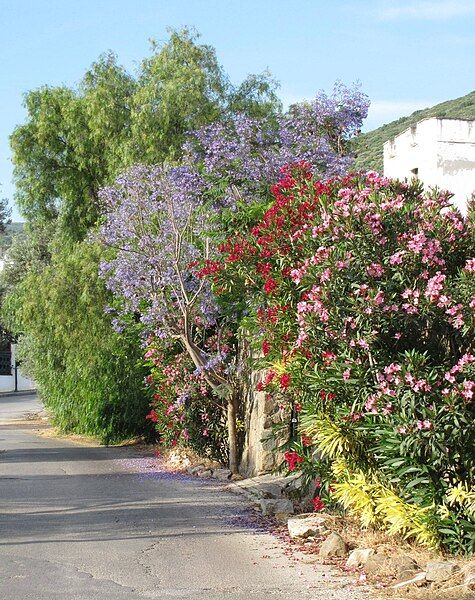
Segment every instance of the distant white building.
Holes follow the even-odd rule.
[[[34,382],[25,376],[22,372],[16,358],[17,344],[10,344],[7,349],[0,351],[0,392],[7,393],[34,390],[35,386]]]
[[[401,179],[419,178],[426,187],[437,187],[443,190],[448,190],[454,194],[453,201],[461,211],[465,213],[467,201],[475,191],[475,121],[434,117],[424,119],[384,144],[384,176]]]
[[[34,382],[22,374],[19,364],[16,357],[17,349],[17,344],[9,343],[4,347],[0,345],[0,393],[5,393],[32,390],[36,388]],[[5,261],[0,259],[0,271],[3,270]]]

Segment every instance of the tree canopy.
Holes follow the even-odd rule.
[[[191,30],[171,31],[169,40],[161,46],[153,42],[151,55],[142,61],[136,76],[130,74],[118,62],[114,53],[105,53],[92,65],[76,88],[45,86],[27,93],[25,99],[27,118],[25,123],[16,127],[11,137],[16,188],[16,202],[25,218],[30,221],[56,221],[68,238],[82,240],[100,214],[98,190],[112,181],[124,169],[136,163],[154,164],[178,159],[186,131],[195,129],[237,111],[252,115],[278,113],[282,107],[275,93],[276,85],[268,73],[250,76],[240,85],[234,86],[219,63],[213,47],[198,43],[198,35]]]

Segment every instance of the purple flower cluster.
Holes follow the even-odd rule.
[[[191,133],[184,147],[184,160],[182,166],[136,166],[118,178],[114,185],[103,190],[100,195],[105,215],[99,238],[105,245],[115,249],[113,257],[101,265],[101,273],[112,293],[122,301],[124,312],[138,314],[145,327],[159,337],[190,339],[190,329],[214,325],[218,310],[208,280],[198,279],[193,273],[193,265],[211,257],[210,231],[216,220],[213,213],[223,207],[235,208],[238,200],[249,201],[262,199],[268,192],[270,185],[276,182],[284,165],[305,160],[318,175],[335,175],[343,173],[349,165],[346,142],[360,127],[368,109],[368,98],[355,87],[348,88],[338,83],[329,97],[321,91],[312,102],[293,105],[287,113],[276,119],[253,119],[242,115],[233,117],[229,122],[218,122]],[[213,358],[208,355],[197,361],[197,368],[204,369]]]
[[[369,99],[356,87],[347,87],[337,82],[331,95],[320,92],[313,101],[295,104],[283,115],[277,119],[255,119],[241,115],[235,116],[228,121],[211,124],[192,133],[184,146],[185,155],[190,164],[202,164],[207,178],[225,188],[223,199],[225,205],[232,206],[238,198],[248,200],[253,198],[278,180],[280,171],[284,165],[305,161],[311,165],[315,175],[322,176],[342,175],[347,171],[352,159],[348,153],[347,142],[361,127],[363,119],[368,115]]]
[[[115,250],[113,258],[102,263],[100,273],[106,280],[108,288],[121,299],[126,313],[138,313],[145,327],[161,337],[176,336],[180,331],[179,321],[200,317],[207,324],[214,322],[216,307],[207,282],[198,280],[192,273],[190,265],[203,257],[206,245],[205,238],[211,227],[207,214],[203,207],[204,181],[197,171],[187,166],[171,168],[156,166],[136,166],[118,178],[114,186],[103,189],[100,196],[104,207],[105,217],[99,234],[102,242]]]

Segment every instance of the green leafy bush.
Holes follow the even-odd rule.
[[[111,298],[97,274],[101,252],[97,246],[84,242],[67,247],[55,254],[53,262],[41,270],[31,271],[6,297],[3,309],[4,320],[20,335],[24,368],[33,379],[46,406],[52,412],[54,424],[65,431],[97,436],[105,443],[111,443],[127,437],[150,432],[145,418],[148,408],[148,400],[143,381],[148,371],[141,365],[142,353],[139,343],[131,336],[120,336],[110,328],[110,316],[103,312]]]

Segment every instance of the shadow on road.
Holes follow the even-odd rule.
[[[98,460],[102,461],[115,460],[120,457],[123,458],[122,448],[104,447],[95,447],[91,448],[83,447],[62,447],[53,448],[24,448],[16,450],[9,449],[4,455],[0,455],[0,465],[2,462],[19,463],[46,462],[60,462]]]
[[[0,477],[1,496],[0,515],[0,546],[52,542],[82,542],[132,539],[181,536],[225,535],[230,533],[230,528],[225,526],[239,511],[234,498],[213,494],[211,485],[194,480],[186,481],[180,480],[179,486],[173,484],[166,473],[166,485],[160,485],[160,473],[155,471],[153,481],[148,476],[145,481],[142,474],[132,473],[69,475],[44,475],[6,476]],[[231,530],[235,532],[245,529],[234,525]],[[11,509],[8,513],[2,512],[2,507]],[[151,493],[155,487],[155,498]]]

